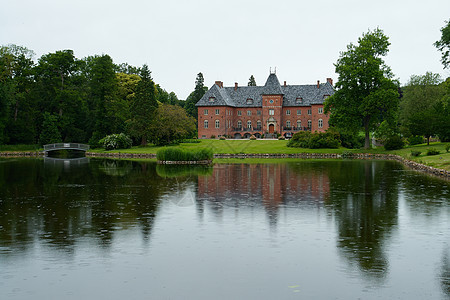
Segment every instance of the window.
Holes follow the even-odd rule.
[[[286,115],[290,115],[291,111],[290,113],[290,110],[286,110]]]
[[[215,114],[218,115],[220,114],[220,110],[219,109],[215,109]]]
[[[220,128],[220,122],[221,121],[217,120],[215,122],[215,128]]]
[[[301,110],[299,108],[297,111],[297,115],[301,115]]]
[[[251,116],[251,111],[247,111],[247,116]]]
[[[307,112],[308,115],[311,115],[311,109],[308,109]]]
[[[253,104],[253,99],[249,98],[248,98],[246,102],[248,104]]]
[[[252,125],[251,127],[251,121],[249,121],[251,120],[247,121],[247,128],[251,129]]]
[[[324,108],[320,107],[318,109],[318,114],[323,114],[323,109]]]
[[[323,128],[323,121],[324,120],[320,119],[318,121],[318,126],[319,128]]]
[[[237,123],[237,128],[241,129],[242,127],[242,121],[239,120]]]
[[[301,120],[297,120],[297,128],[300,129],[301,127]]]
[[[257,123],[257,129],[261,130],[260,129],[262,128],[262,124],[260,120],[258,120]]]
[[[311,120],[308,120],[308,128],[311,128],[312,122]]]
[[[269,109],[269,115],[272,115],[273,117],[274,113],[274,109]]]
[[[204,120],[204,128],[207,129],[208,127],[208,120]]]
[[[301,104],[302,103],[302,99],[303,98],[299,97],[297,98],[296,99],[296,104]]]
[[[208,115],[208,109],[204,109],[204,115]]]
[[[286,122],[286,127],[290,128],[291,126],[291,122],[292,121],[288,120]]]
[[[215,101],[215,97],[209,97],[209,102],[214,102]]]
[[[238,110],[237,113],[238,116],[241,116],[242,115],[242,111]]]
[[[261,111],[259,110],[257,110],[257,115],[260,116],[261,115]]]

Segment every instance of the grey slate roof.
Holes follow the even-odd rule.
[[[335,93],[333,86],[328,82],[320,84],[318,89],[316,85],[291,85],[281,86],[275,74],[270,74],[264,86],[249,86],[231,87],[226,87],[220,88],[218,85],[214,84],[197,103],[196,106],[220,106],[243,107],[262,107],[262,95],[283,95],[283,106],[309,106],[313,104],[322,104],[326,95],[331,96]],[[253,99],[253,104],[247,104],[247,99]],[[214,101],[210,103],[209,99],[214,96]],[[302,98],[301,103],[297,102],[297,98]]]

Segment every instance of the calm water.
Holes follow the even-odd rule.
[[[210,168],[158,166],[154,163],[97,159],[69,161],[23,159],[17,160],[0,160],[0,299],[450,299],[450,201],[449,182],[413,172],[394,162],[380,161],[294,161],[276,164],[220,164]]]

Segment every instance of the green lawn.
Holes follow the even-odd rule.
[[[445,147],[446,143],[431,143],[429,147],[425,144],[413,146],[399,150],[387,151],[382,147],[370,150],[350,149],[343,148],[335,149],[310,149],[290,148],[286,146],[287,141],[279,140],[211,140],[200,140],[200,143],[181,143],[178,147],[188,150],[190,149],[195,150],[203,148],[208,148],[212,149],[214,153],[245,154],[249,154],[253,153],[257,154],[266,153],[270,154],[277,153],[282,154],[305,153],[342,153],[345,151],[357,153],[372,153],[395,154],[414,161],[430,166],[441,169],[450,170],[450,153],[446,152]],[[126,149],[107,151],[100,149],[93,149],[92,152],[107,153],[113,152],[130,153],[155,153],[162,147],[150,146],[145,147],[134,147],[130,149]],[[20,146],[1,146],[0,151],[19,151],[34,150],[38,146],[32,146],[22,145]],[[427,156],[426,153],[428,148],[434,148],[440,151],[439,155]],[[414,157],[410,154],[412,150],[423,152],[418,157]]]

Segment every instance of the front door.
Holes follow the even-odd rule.
[[[270,124],[269,127],[269,133],[272,134],[274,133],[274,124]]]

